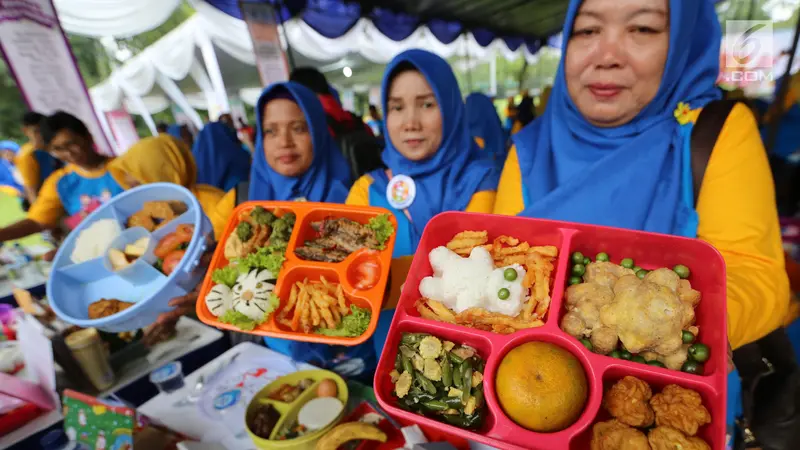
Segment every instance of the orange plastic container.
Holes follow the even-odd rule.
[[[710,245],[700,240],[599,226],[535,219],[454,212],[446,212],[434,217],[425,228],[396,310],[374,378],[375,395],[381,407],[392,416],[501,449],[570,450],[585,450],[590,448],[593,424],[612,418],[601,406],[604,391],[626,376],[634,376],[650,384],[654,394],[660,392],[666,385],[675,384],[698,392],[711,415],[711,423],[700,428],[699,435],[715,450],[725,449],[725,432],[727,381],[726,286],[725,262],[719,252]],[[700,341],[712,348],[703,375],[688,374],[592,353],[577,340],[560,329],[560,320],[566,312],[564,295],[569,274],[569,257],[576,250],[593,257],[600,252],[607,252],[615,264],[625,257],[633,258],[639,266],[649,270],[683,264],[691,269],[690,281],[693,288],[701,292],[702,298],[696,309],[696,323],[700,330]],[[434,272],[429,261],[429,252],[438,246],[445,245],[455,234],[465,230],[487,230],[490,241],[501,235],[513,236],[534,245],[554,245],[559,249],[549,310],[544,326],[505,335],[424,319],[416,310],[420,281]],[[458,428],[401,408],[389,375],[394,368],[399,343],[403,332],[426,333],[460,344],[471,346],[486,363],[483,382],[487,408],[482,428],[475,430]],[[524,429],[505,414],[495,391],[495,377],[501,361],[510,350],[522,344],[536,341],[554,344],[573,354],[583,366],[589,385],[589,394],[582,414],[574,424],[558,433],[540,433]]]
[[[354,346],[365,342],[375,331],[382,306],[391,263],[392,254],[397,233],[392,234],[381,251],[375,251],[363,249],[355,252],[339,263],[329,263],[303,260],[294,254],[294,249],[317,236],[310,223],[327,218],[347,218],[365,225],[371,218],[387,213],[395,231],[398,223],[389,211],[381,208],[352,206],[324,203],[255,201],[242,204],[236,208],[217,247],[201,288],[196,307],[198,318],[204,323],[217,328],[257,335],[300,341],[347,346]],[[234,326],[220,321],[208,309],[203,300],[214,285],[211,278],[214,270],[229,265],[224,255],[224,243],[237,226],[242,213],[252,210],[256,205],[279,214],[292,211],[297,217],[288,245],[285,261],[277,277],[275,292],[280,300],[280,306],[271,314],[269,319],[251,331],[244,331]],[[296,332],[278,323],[276,318],[288,300],[292,284],[306,279],[318,282],[323,275],[328,282],[341,283],[347,301],[372,312],[370,324],[366,332],[356,338],[331,337],[313,333]],[[357,289],[354,285],[352,268],[366,260],[373,260],[378,266],[381,274],[376,285],[366,290]]]

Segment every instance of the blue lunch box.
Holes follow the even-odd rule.
[[[194,195],[184,187],[169,183],[154,183],[131,189],[113,198],[89,215],[68,236],[57,252],[46,286],[50,306],[59,318],[74,325],[85,328],[93,327],[106,332],[116,333],[137,330],[153,324],[159,315],[174,309],[167,304],[171,299],[189,293],[204,279],[205,267],[199,267],[201,256],[214,243],[213,227]],[[78,236],[93,223],[104,218],[118,221],[122,232],[108,247],[122,250],[142,237],[149,236],[150,240],[146,253],[131,265],[118,271],[112,270],[106,248],[102,256],[82,263],[73,263],[71,258]],[[157,259],[153,252],[159,241],[182,224],[194,225],[194,234],[183,258],[168,277],[153,266]],[[188,207],[187,211],[151,233],[140,227],[127,228],[128,218],[143,208],[144,203],[150,201],[181,201]],[[88,318],[88,305],[102,299],[114,299],[134,303],[131,307],[110,316],[94,320]]]

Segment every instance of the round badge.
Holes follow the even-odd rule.
[[[386,191],[386,196],[390,206],[396,209],[406,209],[414,202],[416,194],[416,187],[413,179],[405,175],[396,175],[388,183]]]

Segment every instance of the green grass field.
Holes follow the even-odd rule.
[[[25,213],[22,209],[18,198],[8,195],[4,193],[0,193],[0,228],[24,219],[26,217]],[[51,246],[42,237],[39,233],[13,242],[19,242],[23,247],[36,246]]]

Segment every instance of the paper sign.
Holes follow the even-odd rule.
[[[110,111],[105,113],[107,118],[108,123],[119,150],[119,155],[123,154],[134,144],[140,140],[139,136],[132,118],[125,109]]]
[[[288,66],[285,55],[281,45],[279,37],[276,10],[268,3],[252,3],[240,1],[239,4],[243,18],[247,25],[253,42],[253,47],[256,58],[256,64],[263,87],[274,83],[288,81]]]
[[[17,339],[25,361],[26,373],[35,379],[41,387],[49,393],[56,406],[60,400],[56,391],[55,365],[51,341],[46,335],[43,326],[33,317],[26,314],[18,321]]]
[[[2,0],[0,4],[0,51],[16,82],[29,109],[44,114],[51,114],[59,110],[73,114],[84,122],[94,138],[95,145],[100,153],[112,155],[112,149],[95,114],[88,92],[75,61],[68,42],[61,28],[51,0]]]

